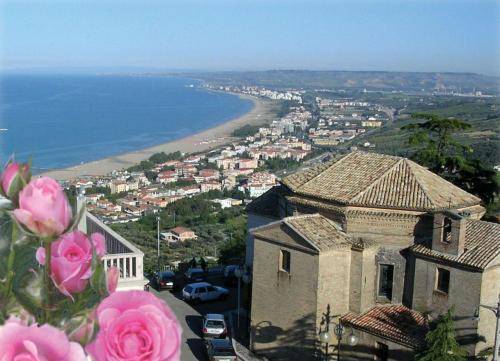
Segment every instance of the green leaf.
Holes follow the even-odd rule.
[[[108,295],[106,275],[105,273],[103,261],[98,256],[94,245],[92,245],[92,263],[91,267],[92,271],[92,275],[90,279],[90,284],[93,289],[100,295],[104,297]]]
[[[41,272],[39,272],[39,266],[35,258],[36,246],[32,244],[14,245],[13,248],[14,252],[12,287],[12,291],[20,304],[38,320],[40,319],[42,303],[41,301],[42,279]]]

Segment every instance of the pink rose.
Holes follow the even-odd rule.
[[[30,171],[28,165],[24,165],[14,162],[10,162],[5,168],[3,172],[0,177],[0,181],[1,189],[6,196],[11,199],[17,196],[17,195],[21,190],[23,188],[24,184],[28,182],[30,177]]]
[[[106,253],[106,245],[104,236],[100,233],[95,233],[91,234],[91,239],[96,251],[97,255],[100,257],[104,256]]]
[[[69,297],[74,293],[82,292],[86,287],[91,274],[92,252],[92,245],[87,236],[83,233],[79,231],[73,231],[62,236],[56,241],[51,244],[51,277],[55,285],[61,293]],[[45,265],[45,249],[41,246],[36,253],[36,258],[40,264]],[[100,243],[96,249],[99,258],[103,256],[105,252],[104,245]],[[93,234],[92,239],[97,239]]]
[[[86,359],[84,352],[80,344],[69,341],[65,333],[50,325],[44,325],[40,327],[36,325],[28,326],[22,324],[19,320],[10,319],[2,326],[0,326],[0,360],[5,361],[85,361]]]
[[[43,237],[47,237],[60,235],[69,226],[72,215],[71,209],[63,190],[55,180],[47,177],[43,177],[33,180],[19,193],[19,208],[14,210],[14,217],[31,231]]]
[[[111,293],[115,292],[115,291],[117,287],[119,276],[119,269],[116,267],[111,267],[107,269],[107,284],[108,292]]]
[[[97,309],[97,318],[99,326],[99,331],[94,341],[86,347],[86,350],[95,361],[105,361],[109,360],[120,361],[129,360],[152,361],[180,361],[181,328],[174,314],[166,304],[152,294],[144,291],[119,291],[113,293],[102,301]]]

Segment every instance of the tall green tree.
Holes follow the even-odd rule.
[[[453,136],[455,133],[469,129],[471,125],[465,121],[453,118],[442,118],[434,114],[424,113],[413,113],[411,118],[424,121],[406,125],[401,129],[411,133],[408,140],[410,145],[416,147],[417,149],[414,155],[415,160],[425,165],[434,171],[439,173],[449,166],[461,167],[464,164],[466,155],[472,153],[471,148],[456,141]]]
[[[449,309],[446,313],[438,317],[432,330],[428,332],[425,339],[426,341],[426,346],[424,350],[418,354],[415,358],[416,361],[467,361],[467,353],[464,348],[459,345],[456,339],[453,321],[453,309]]]
[[[403,126],[401,130],[409,132],[408,144],[416,149],[412,158],[419,163],[427,167],[434,172],[463,189],[482,198],[485,203],[491,203],[495,201],[500,184],[497,172],[484,164],[479,160],[473,158],[473,152],[472,148],[459,142],[454,136],[458,133],[471,128],[470,124],[465,121],[453,118],[443,118],[434,114],[422,113],[414,113],[411,118],[421,121]]]

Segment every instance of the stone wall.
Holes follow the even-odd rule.
[[[470,354],[474,354],[475,350],[475,345],[478,341],[477,330],[477,321],[473,319],[474,311],[475,307],[479,304],[481,292],[481,283],[483,275],[481,272],[476,272],[465,269],[454,268],[444,263],[440,263],[425,259],[415,258],[415,270],[413,300],[412,305],[414,309],[420,312],[430,312],[431,318],[435,318],[440,314],[444,313],[454,305],[454,323],[457,335],[457,339],[464,345]],[[450,272],[449,290],[448,294],[436,290],[437,276],[437,267],[445,269]]]
[[[500,256],[497,256],[495,260],[490,263],[489,267],[484,270],[482,278],[482,282],[480,300],[481,304],[487,305],[495,307],[499,301],[500,293]],[[479,352],[485,348],[493,346],[495,334],[496,320],[495,315],[489,310],[482,308],[480,310],[478,326],[478,334],[484,338],[484,341],[479,342],[476,346],[476,352]]]
[[[330,309],[330,316],[334,317],[330,320],[337,322],[339,316],[346,314],[349,310],[349,299],[350,279],[351,265],[350,248],[342,248],[344,249],[333,250],[328,252],[324,252],[319,255],[319,277],[317,304],[317,327],[319,328],[324,314]]]
[[[251,230],[251,229],[265,225],[276,221],[276,219],[269,217],[256,214],[252,213],[248,213],[247,220],[247,230]],[[245,263],[247,266],[252,267],[253,262],[254,238],[252,234],[248,231],[246,240]]]
[[[318,280],[318,255],[297,251],[293,249],[266,242],[256,238],[254,244],[254,257],[252,291],[251,333],[251,349],[258,354],[277,360],[305,361],[315,359],[315,354],[317,338],[316,321],[317,317],[316,313]],[[291,262],[290,273],[279,270],[280,252],[281,248],[289,251],[291,255]]]
[[[401,247],[381,246],[380,247],[375,256],[376,271],[375,276],[375,286],[374,299],[375,303],[383,303],[402,304],[403,298],[404,283],[406,264],[406,260],[401,253]],[[387,300],[378,296],[379,264],[388,264],[394,266],[393,277],[393,283],[392,300]]]

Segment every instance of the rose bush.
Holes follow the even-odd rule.
[[[55,180],[47,177],[31,178],[29,167],[11,161],[0,176],[0,194],[10,202],[0,201],[0,361],[88,361],[113,360],[176,361],[180,360],[180,344],[181,328],[175,316],[167,305],[148,292],[140,291],[116,291],[121,269],[110,266],[105,273],[103,260],[106,250],[106,242],[103,234],[95,233],[89,237],[75,228],[84,212],[73,217],[71,209],[63,189]]]

